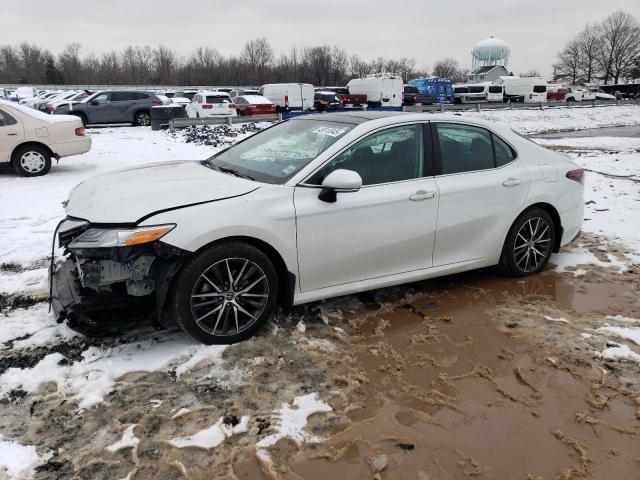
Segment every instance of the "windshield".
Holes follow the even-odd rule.
[[[252,136],[243,141],[220,152],[207,160],[206,164],[214,168],[232,169],[240,176],[246,176],[252,179],[268,183],[281,184],[285,182],[353,128],[352,124],[325,121],[321,120],[289,120],[276,125]]]

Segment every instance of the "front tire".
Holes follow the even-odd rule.
[[[504,244],[499,265],[499,269],[503,274],[514,277],[521,277],[536,274],[543,270],[547,264],[551,256],[557,233],[553,220],[549,213],[539,208],[531,208],[518,217],[511,227]]]
[[[240,242],[214,244],[200,252],[185,265],[173,283],[170,309],[175,316],[177,323],[184,332],[205,344],[230,344],[247,339],[262,327],[276,307],[279,287],[276,270],[267,256],[254,246]]]
[[[134,118],[134,125],[137,126],[150,126],[151,124],[151,117],[149,112],[145,111],[139,111],[141,112],[137,112]]]
[[[35,145],[28,145],[17,149],[13,156],[12,165],[16,173],[24,177],[34,177],[44,175],[50,171],[51,167],[51,156],[49,152],[42,147]]]

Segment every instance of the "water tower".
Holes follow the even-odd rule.
[[[501,40],[492,36],[479,42],[471,51],[472,57],[472,70],[476,70],[478,67],[489,66],[502,66],[507,68],[510,51],[509,46],[502,40]]]

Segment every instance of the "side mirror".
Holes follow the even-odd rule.
[[[322,189],[318,197],[321,200],[330,203],[336,202],[338,192],[356,192],[362,187],[362,179],[358,173],[351,170],[341,169],[337,169],[327,176],[322,183]]]
[[[99,102],[97,100],[93,100],[89,103],[93,106],[95,106],[99,105]]]

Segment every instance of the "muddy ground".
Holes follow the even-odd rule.
[[[504,278],[488,269],[309,305],[275,319],[258,337],[226,349],[223,354],[224,377],[207,375],[212,368],[221,369],[206,359],[179,377],[173,370],[126,374],[98,406],[80,411],[74,399],[50,384],[35,395],[13,390],[0,404],[0,433],[51,455],[36,471],[35,479],[144,479],[277,478],[288,479],[363,478],[407,479],[508,478],[512,479],[637,478],[640,467],[640,369],[638,363],[605,360],[598,354],[610,344],[625,343],[595,331],[606,315],[640,318],[640,268],[609,268],[588,266],[585,273],[573,268],[558,274],[551,265],[543,274],[519,280]],[[277,430],[279,419],[273,413],[284,403],[315,391],[333,410],[309,416],[307,430],[323,442],[299,443],[286,437],[261,455],[256,455],[256,443]],[[146,326],[123,338],[94,340],[78,337],[42,347],[0,351],[0,373],[13,366],[30,367],[52,351],[61,352],[66,362],[75,362],[90,345],[110,346],[155,336],[180,335]],[[175,448],[167,440],[192,434],[215,423],[222,416],[231,427],[243,416],[249,416],[248,432],[229,437],[215,448]],[[140,443],[113,451],[104,448],[120,440],[131,425]],[[584,235],[579,241],[597,256],[602,257],[598,238]]]

